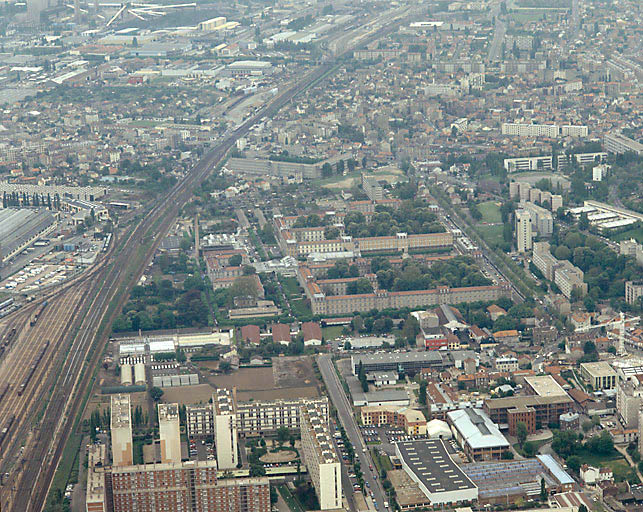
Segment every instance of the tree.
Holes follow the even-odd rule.
[[[251,477],[255,477],[264,476],[266,473],[264,466],[260,463],[255,463],[257,464],[251,464],[249,470],[249,476]]]
[[[150,387],[149,394],[153,401],[158,402],[163,395],[164,393],[162,389],[158,387],[155,386],[151,388]]]
[[[522,448],[527,438],[528,433],[526,424],[521,421],[517,423],[516,428],[516,436],[518,440],[520,447]]]
[[[580,216],[578,226],[579,229],[584,231],[588,229],[589,229],[589,222],[587,213],[582,212]]]
[[[350,282],[347,286],[346,292],[349,295],[366,294],[374,292],[372,286],[369,280],[365,278],[360,278],[355,281]]]
[[[221,361],[223,362],[220,362],[218,367],[219,371],[224,373],[226,374],[230,372],[232,368],[230,362],[226,361]]]
[[[323,164],[321,172],[322,172],[322,177],[327,178],[332,176],[333,172],[332,166],[327,162]]]
[[[580,504],[578,508],[578,512],[588,512],[586,505],[582,504]]]
[[[427,388],[428,384],[427,381],[423,380],[420,383],[418,400],[421,405],[426,405],[427,401]]]
[[[536,453],[538,448],[536,444],[530,441],[526,441],[528,442],[525,442],[522,448],[523,452],[526,457],[533,457]]]
[[[229,289],[230,296],[234,298],[235,297],[258,297],[258,290],[256,280],[256,278],[251,276],[240,276],[235,279],[232,285]]]
[[[231,256],[228,261],[230,266],[240,266],[242,262],[242,256],[238,254],[234,254],[236,255]]]
[[[541,478],[541,484],[540,497],[541,501],[545,501],[547,497],[547,492],[544,478]]]
[[[581,460],[578,456],[574,455],[567,457],[566,462],[568,468],[574,472],[578,472],[580,468],[581,464]]]
[[[281,426],[277,431],[277,439],[280,445],[282,445],[289,439],[290,435],[290,433],[287,427],[283,426]]]

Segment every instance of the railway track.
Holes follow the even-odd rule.
[[[51,371],[45,372],[40,390],[27,388],[21,399],[28,400],[43,395],[51,386],[55,391],[47,403],[42,419],[27,446],[29,454],[13,484],[9,509],[18,512],[42,510],[60,458],[92,380],[92,374],[102,356],[107,330],[102,328],[110,325],[164,236],[169,230],[180,209],[191,197],[194,190],[224,158],[237,139],[247,134],[251,127],[264,118],[271,117],[300,93],[321,80],[339,65],[328,61],[305,75],[296,85],[276,96],[272,100],[224,138],[197,163],[190,173],[172,188],[162,201],[153,206],[133,229],[125,234],[119,245],[115,241],[103,260],[92,271],[69,282],[50,299],[39,324],[44,324],[48,314],[63,316],[59,312],[69,308],[69,301],[74,302],[74,289],[79,289],[84,300],[80,301],[81,306],[61,334],[59,344],[70,338],[69,349],[58,356],[48,349],[51,358],[58,357],[60,364],[52,365]],[[360,46],[384,35],[392,27],[383,27],[359,42]],[[395,26],[403,22],[404,18],[395,18],[392,22]],[[14,408],[22,404],[13,402],[9,407]],[[117,245],[121,247],[120,251],[114,250]],[[351,48],[338,57],[343,57]],[[32,383],[40,378],[33,377]]]

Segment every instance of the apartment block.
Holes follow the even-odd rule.
[[[538,235],[542,237],[548,237],[552,235],[553,231],[553,217],[550,211],[537,205],[532,202],[526,202],[520,205],[527,211],[528,211],[531,217],[532,225],[532,232],[537,231]]]
[[[179,413],[179,405],[175,403],[171,404],[158,404],[158,411],[161,460],[162,463],[168,463],[181,462],[181,445]]]
[[[282,427],[298,431],[300,427],[300,413],[301,407],[315,407],[320,409],[328,419],[328,397],[319,397],[317,398],[308,398],[268,401],[237,402],[236,407],[237,431],[240,436],[245,437],[267,435],[273,434]],[[204,406],[189,406],[186,411],[188,426],[189,437],[214,437],[214,417],[212,405]]]
[[[532,248],[532,218],[530,213],[526,210],[517,210],[515,213],[515,228],[517,247],[518,252],[523,253],[530,251]]]
[[[384,194],[382,186],[380,185],[375,177],[370,177],[362,174],[362,187],[365,193],[371,201],[376,201],[384,199]]]
[[[86,498],[86,512],[107,512],[105,481],[104,469],[107,464],[106,451],[106,446],[103,444],[90,444],[88,448],[87,473]]]
[[[643,155],[643,144],[617,133],[613,133],[604,135],[604,143],[605,149],[609,152],[619,154],[630,152],[632,152],[638,155]]]
[[[214,437],[217,462],[219,469],[235,469],[238,463],[237,426],[235,397],[236,393],[236,389],[219,388],[213,395]]]
[[[111,413],[110,424],[113,467],[126,466],[133,464],[132,430],[130,406],[130,399],[129,395],[111,395]]]
[[[588,126],[563,125],[561,126],[555,124],[551,125],[538,124],[518,123],[502,123],[501,130],[502,135],[507,135],[527,137],[546,137],[550,138],[569,137],[586,137],[588,134]]]
[[[368,426],[376,426],[389,425],[401,428],[409,435],[415,436],[420,435],[425,435],[427,432],[427,421],[421,411],[410,409],[405,407],[401,408],[392,406],[365,406],[360,408],[360,413],[363,425]]]
[[[176,512],[183,511],[188,512],[270,512],[270,497],[269,480],[265,478],[253,478],[217,480],[217,465],[215,461],[189,461],[191,462],[139,465],[111,468],[111,492],[115,512],[157,512],[161,511]]]
[[[569,299],[575,289],[579,290],[582,295],[586,294],[588,290],[588,284],[583,282],[584,274],[579,268],[575,266],[567,260],[561,260],[555,270],[554,281],[561,291],[562,294]]]
[[[325,418],[323,411],[313,407],[302,407],[301,413],[301,442],[304,462],[308,471],[320,505],[320,510],[333,510],[342,509],[342,491],[341,466],[333,445],[329,431],[327,418]]]
[[[551,155],[547,156],[529,157],[523,157],[504,159],[504,167],[509,173],[525,171],[546,170],[552,170],[553,168]]]
[[[496,358],[495,363],[495,369],[500,372],[509,372],[518,371],[519,367],[518,359],[514,357],[509,356],[507,357],[502,357]]]
[[[643,296],[643,281],[627,281],[625,285],[625,299],[628,304],[634,304],[639,298]]]
[[[558,423],[560,415],[572,410],[573,406],[573,400],[566,394],[562,395],[542,396],[535,395],[531,396],[518,396],[485,400],[483,408],[493,422],[500,425],[509,423],[509,411],[514,409],[533,408],[535,412],[535,420],[537,425],[545,426],[550,423]]]
[[[561,171],[569,167],[574,161],[581,166],[590,165],[596,163],[603,163],[607,158],[607,152],[595,152],[593,153],[580,153],[568,155],[566,154],[561,154],[557,156],[557,160],[558,170]]]

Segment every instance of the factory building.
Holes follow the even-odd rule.
[[[301,442],[304,462],[308,471],[319,502],[320,510],[333,510],[342,509],[342,486],[341,465],[338,458],[331,438],[327,419],[320,409],[313,407],[302,407],[301,414]]]
[[[45,237],[56,229],[56,217],[51,212],[44,210],[40,211],[21,209],[5,208],[7,209],[0,209],[0,263],[7,261],[15,256],[35,242],[41,237]]]
[[[478,497],[478,488],[452,459],[442,439],[423,440],[395,443],[396,454],[405,472],[418,486],[425,495],[433,507],[442,506],[454,507],[474,502]]]
[[[510,449],[510,444],[486,413],[477,409],[468,408],[466,409],[447,412],[447,422],[451,427],[456,440],[463,450],[472,461],[479,461],[499,459]]]

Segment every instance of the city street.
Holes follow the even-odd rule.
[[[339,419],[344,428],[349,439],[354,447],[356,456],[359,460],[365,481],[374,494],[373,498],[377,505],[375,509],[383,509],[385,494],[380,484],[380,479],[374,477],[375,468],[370,453],[367,449],[353,415],[352,408],[344,391],[337,375],[330,355],[319,355],[317,361],[331,401],[337,410]],[[352,491],[349,489],[344,489],[345,493]]]

